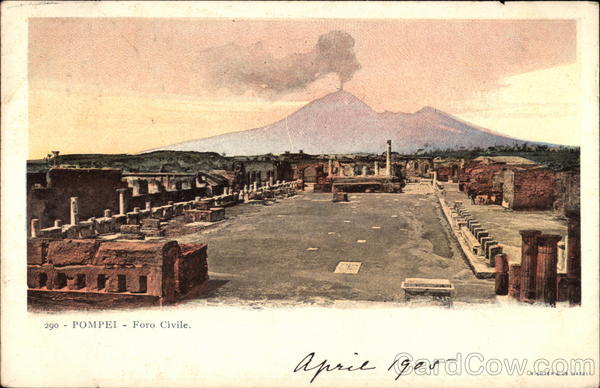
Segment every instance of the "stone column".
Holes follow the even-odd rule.
[[[557,244],[563,237],[559,235],[544,235],[537,237],[537,251],[536,290],[536,300],[555,307],[557,292]]]
[[[363,164],[361,174],[363,176],[367,176],[367,166],[364,166]]]
[[[109,209],[105,209],[104,212],[104,216],[105,218],[109,218],[112,217],[112,211]]]
[[[570,306],[577,306],[581,305],[581,256],[580,233],[580,216],[579,212],[570,212],[567,214],[568,220],[568,234],[567,257],[567,268],[568,290],[568,298]]]
[[[333,175],[332,171],[333,169],[333,164],[332,159],[329,159],[328,162],[328,177],[332,177]]]
[[[253,191],[257,192],[256,191],[258,190],[258,185],[256,181],[253,183]]]
[[[537,247],[536,238],[541,235],[541,231],[535,230],[521,230],[520,233],[522,237],[521,254],[521,268],[520,301],[529,303],[533,303],[535,300],[535,281],[537,257]]]
[[[119,214],[126,214],[127,210],[126,199],[125,194],[127,190],[128,189],[122,188],[121,189],[117,189],[117,191],[119,195]]]
[[[509,266],[508,279],[509,283],[508,288],[508,295],[513,298],[518,300],[520,295],[521,270],[521,264],[512,264]]]
[[[558,252],[557,267],[557,271],[561,273],[565,273],[566,271],[566,251],[565,253],[566,244],[563,242],[559,242],[558,245]]]
[[[374,164],[374,175],[377,176],[379,175],[379,166],[377,161],[375,161]]]
[[[78,225],[79,221],[78,208],[78,197],[71,197],[70,200],[70,224],[73,225]]]
[[[386,161],[386,176],[391,176],[391,152],[392,148],[391,144],[391,140],[387,140],[387,144]]]
[[[151,201],[146,201],[145,204],[145,210],[150,210],[152,209],[151,205]],[[198,198],[200,197],[195,197]]]
[[[38,237],[40,229],[40,225],[39,220],[40,219],[34,218],[32,219],[31,220],[31,237],[34,238]]]
[[[508,295],[508,273],[509,269],[508,264],[508,258],[506,254],[500,254],[495,256],[495,291],[496,295]]]
[[[272,172],[269,176],[269,187],[273,186],[274,180],[273,174]]]

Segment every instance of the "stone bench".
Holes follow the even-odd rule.
[[[406,278],[404,282],[402,282],[401,287],[404,291],[405,300],[408,301],[417,296],[430,296],[435,299],[440,300],[445,304],[452,305],[452,297],[455,291],[454,286],[446,279],[436,279],[414,278]]]

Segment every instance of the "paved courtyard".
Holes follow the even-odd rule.
[[[486,303],[495,302],[493,281],[476,279],[467,266],[456,243],[450,235],[434,195],[426,187],[415,185],[402,194],[352,194],[348,203],[331,203],[331,194],[303,193],[267,206],[260,204],[245,204],[227,208],[227,220],[204,230],[183,229],[175,238],[181,242],[203,242],[209,245],[208,255],[210,280],[208,298],[187,303],[295,303],[326,304],[342,301],[402,302],[403,294],[400,285],[406,277],[441,278],[448,279],[457,287],[455,302]],[[361,262],[356,274],[333,273],[340,262]],[[357,264],[341,265],[340,270],[356,270]]]

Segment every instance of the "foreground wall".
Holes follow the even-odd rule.
[[[176,241],[158,242],[107,241],[66,239],[53,241],[42,239],[33,239],[28,241],[27,278],[30,302],[46,307],[52,307],[53,302],[75,307],[117,307],[124,304],[133,306],[174,302],[178,297],[205,283],[208,278],[206,259],[206,244],[184,246],[184,254]]]

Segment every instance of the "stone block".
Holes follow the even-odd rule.
[[[209,218],[208,222],[214,222],[222,220],[226,219],[225,218],[225,209],[216,207],[217,208],[211,208],[208,216]]]
[[[348,202],[348,193],[344,192],[337,192],[337,191],[333,193],[333,196],[332,201],[335,202]]]
[[[41,265],[47,262],[47,252],[49,241],[45,240],[37,239],[27,240],[27,265]]]
[[[39,238],[40,237],[45,238],[58,239],[62,238],[62,227],[51,227],[49,228],[45,228],[40,230]]]
[[[142,228],[148,229],[151,228],[155,229],[159,229],[161,225],[160,224],[160,219],[152,218],[147,218],[142,220]]]
[[[140,213],[138,212],[128,212],[126,215],[126,224],[129,225],[136,225],[140,223]]]
[[[147,228],[143,228],[139,231],[146,236],[153,237],[158,237],[163,236],[165,235],[165,231],[162,229]]]
[[[127,224],[125,225],[121,225],[120,228],[120,233],[127,234],[136,234],[140,233],[141,226],[139,225],[131,225]]]
[[[482,230],[476,230],[476,232],[475,236],[477,239],[477,240],[481,242],[481,240],[484,236],[485,237],[489,236],[489,234],[486,230],[480,229]]]
[[[487,257],[489,261],[489,265],[492,267],[496,266],[495,265],[495,260],[496,256],[501,254],[502,252],[502,247],[498,245],[494,245],[489,247],[488,251],[489,257]]]
[[[114,221],[115,226],[118,227],[118,226],[126,224],[127,218],[125,214],[116,214],[118,215],[113,215],[112,217]]]
[[[84,265],[89,264],[98,249],[99,245],[98,241],[92,240],[70,239],[64,239],[66,240],[54,241],[49,242],[47,254],[48,262],[56,266],[75,265]]]

